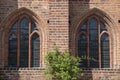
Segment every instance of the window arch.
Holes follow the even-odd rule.
[[[110,67],[110,61],[109,48],[109,36],[108,35],[104,33],[101,37],[101,67],[104,68]]]
[[[81,34],[79,33],[83,33],[87,36],[81,35],[79,35],[77,39],[78,43],[77,46],[78,44],[78,56],[82,58],[84,60],[81,63],[81,67],[98,68],[109,68],[110,66],[110,53],[109,49],[110,51],[109,47],[110,49],[109,40],[108,31],[107,31],[105,23],[99,18],[95,16],[91,16],[93,17],[87,18],[86,22],[85,20],[82,25],[81,25],[78,33]],[[84,55],[84,59],[83,57]]]
[[[8,66],[11,67],[17,67],[15,66],[20,67],[39,67],[40,65],[40,36],[36,25],[34,21],[34,20],[27,16],[23,16],[19,19],[15,21],[17,22],[14,23],[9,31],[10,36],[8,42],[9,42],[8,47]],[[36,32],[39,34],[32,34]],[[32,57],[29,57],[30,56]],[[13,61],[14,60],[16,61]]]
[[[34,33],[32,36],[32,40],[31,43],[32,41],[31,45],[32,44],[31,48],[32,52],[32,56],[31,61],[32,59],[31,66],[34,67],[39,67],[40,59],[40,53],[39,55],[40,51],[40,44],[39,46],[40,42],[40,39],[38,34]]]

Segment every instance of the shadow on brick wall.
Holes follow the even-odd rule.
[[[92,69],[83,69],[84,76],[77,80],[93,80]]]
[[[12,68],[8,67],[10,68],[6,67],[7,68],[3,67],[5,68],[0,68],[0,75],[3,80],[19,80],[20,76],[19,78],[19,71],[18,73],[19,68]]]
[[[4,19],[12,12],[16,9],[18,9],[18,0],[0,0],[0,24],[3,20]]]
[[[18,68],[13,68],[5,67],[3,66],[7,66],[7,62],[6,64],[7,60],[5,60],[5,57],[8,56],[1,52],[3,51],[0,51],[0,76],[2,76],[4,80],[19,80],[19,75]],[[18,0],[0,0],[0,23],[1,25],[2,21],[4,21],[9,14],[10,14],[17,9],[18,9]],[[4,35],[2,34],[0,34],[0,35]],[[0,40],[1,42],[1,38]]]
[[[77,55],[77,52],[75,48],[76,48],[76,43],[75,39],[77,32],[75,32],[75,30],[78,25],[78,24],[82,24],[78,22],[80,22],[80,17],[83,17],[81,16],[90,10],[89,3],[91,1],[87,0],[69,0],[69,44],[70,52],[73,53],[75,52]]]
[[[89,7],[90,0],[69,0],[69,43],[70,53],[73,54],[77,55],[78,53],[76,44],[77,42],[76,43],[77,39],[76,41],[76,36],[78,32],[75,31],[77,30],[75,30],[78,25],[78,24],[82,24],[78,22],[80,22],[79,19],[80,21],[80,17],[83,17],[81,16],[90,10],[90,5]],[[84,76],[80,79],[78,80],[92,80],[93,78],[91,70],[87,70],[90,72],[85,72],[84,70],[83,74],[84,72]],[[85,73],[89,73],[89,75],[87,74]]]

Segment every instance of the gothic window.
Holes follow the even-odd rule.
[[[39,67],[40,60],[39,56],[40,58],[40,53],[39,55],[40,51],[40,49],[39,51],[40,47],[39,43],[40,45],[40,40],[38,35],[36,34],[35,33],[32,37],[32,50],[31,48],[32,52],[32,67]]]
[[[24,18],[17,20],[17,22],[15,22],[9,31],[9,35],[10,33],[8,44],[9,42],[8,47],[8,66],[11,67],[39,67],[40,65],[40,36],[39,36],[37,28],[35,22],[31,19],[26,17],[22,17]],[[28,56],[32,55],[31,56],[31,57]]]
[[[104,22],[98,18],[94,17],[90,17],[92,18],[89,18],[80,26],[79,35],[77,39],[78,39],[78,56],[81,57],[82,61],[80,66],[85,68],[89,67],[90,68],[109,68],[110,66],[110,60],[109,45],[109,38],[107,30]]]
[[[110,67],[110,62],[109,49],[109,38],[107,34],[103,34],[101,38],[101,66],[102,68],[106,68]]]

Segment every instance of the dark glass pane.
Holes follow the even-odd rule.
[[[29,39],[29,21],[28,20],[24,18],[21,22],[20,29],[20,67],[27,67],[28,65],[28,53]]]
[[[84,26],[83,24],[80,30],[80,32],[83,31],[81,32],[86,32],[87,31],[87,27],[85,23]]]
[[[11,32],[17,32],[18,26],[18,22],[16,22],[12,27],[10,31]]]
[[[39,67],[40,63],[40,40],[38,35],[36,34],[35,33],[32,37],[32,50],[31,48],[32,52],[32,67]]]
[[[109,38],[107,34],[103,34],[101,38],[101,59],[102,61],[101,62],[102,68],[109,68],[110,66],[110,61],[109,48]]]
[[[90,45],[89,47],[90,51],[89,49],[90,54],[89,52],[90,56],[90,67],[94,68],[98,68],[99,67],[98,62],[98,27],[97,20],[93,18],[92,18],[89,23],[89,41],[90,39],[89,43],[90,41],[89,45]]]
[[[98,29],[98,24],[96,19],[95,18],[91,18],[93,19],[90,19],[89,23],[90,27],[90,29],[95,30],[93,29]]]
[[[11,67],[16,67],[17,65],[17,36],[14,34],[12,34],[9,38],[9,47],[8,51],[9,49],[8,53],[9,51],[8,56],[8,66]]]
[[[105,27],[104,23],[101,22],[100,25],[100,32],[104,31],[108,31],[107,30]]]
[[[35,30],[37,30],[36,24],[33,22],[32,23],[32,32]]]
[[[81,64],[80,67],[88,67],[87,64],[87,44],[86,37],[83,35],[81,35],[78,39],[78,55],[81,59],[83,61],[79,63]]]

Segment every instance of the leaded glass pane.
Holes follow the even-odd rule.
[[[83,24],[80,30],[80,31],[85,32],[87,31],[87,27],[85,23],[84,26]]]
[[[9,40],[9,47],[8,51],[9,49],[8,58],[8,63],[9,67],[16,67],[17,65],[17,36],[15,34],[11,34],[13,35],[10,35]]]
[[[110,66],[110,61],[109,48],[109,38],[107,34],[103,34],[101,38],[101,61],[102,59],[101,64],[102,68],[109,68]]]
[[[18,26],[18,22],[16,22],[12,27],[10,31],[11,32],[17,32]]]
[[[90,19],[89,24],[89,26],[91,30],[95,30],[98,29],[98,24],[96,19],[95,18],[91,18],[93,19]]]
[[[80,62],[80,67],[87,67],[87,44],[86,37],[84,35],[80,35],[78,39],[78,56],[81,58],[82,62]]]
[[[37,30],[36,24],[33,22],[32,23],[32,32],[36,30]]]
[[[90,67],[94,68],[98,68],[99,67],[98,62],[98,45],[99,47],[98,42],[98,24],[96,19],[92,18],[89,23],[89,41],[90,39],[89,44],[90,46],[89,47],[90,51],[89,49],[90,54],[89,52],[90,56]]]
[[[25,18],[23,19],[22,20],[20,24],[21,24],[20,27],[20,67],[27,67],[28,65],[28,53],[29,39],[29,21]]]
[[[39,67],[40,65],[40,40],[38,35],[36,34],[35,33],[32,37],[32,67]]]
[[[101,22],[100,25],[100,32],[104,31],[108,31],[107,30],[105,27],[104,23]]]

